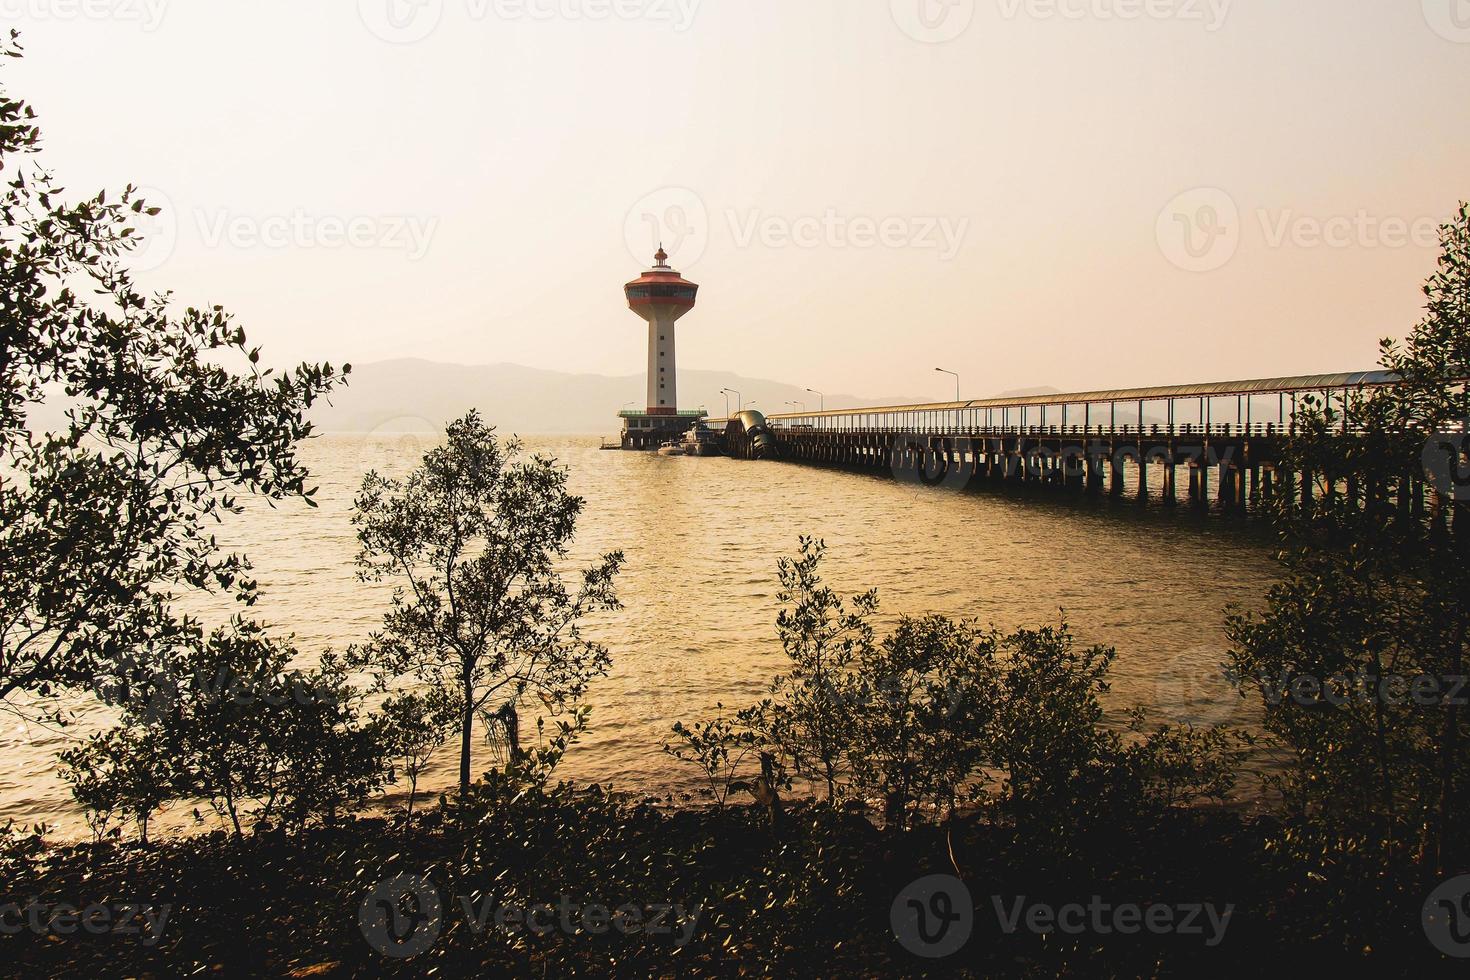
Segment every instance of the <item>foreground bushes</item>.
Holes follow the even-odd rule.
[[[1067,848],[1077,833],[1099,825],[1146,827],[1170,809],[1208,799],[1223,800],[1234,785],[1243,736],[1229,731],[1160,726],[1150,730],[1138,712],[1123,733],[1105,726],[1101,702],[1115,651],[1102,647],[1080,648],[1065,625],[1008,633],[938,616],[902,617],[891,633],[879,639],[871,622],[879,601],[874,591],[842,599],[819,578],[824,544],[804,537],[799,558],[782,560],[778,632],[792,668],[771,683],[771,697],[728,718],[676,728],[671,754],[702,767],[718,804],[733,786],[754,785],[741,777],[739,764],[757,748],[773,763],[776,783],[790,789],[794,778],[816,788],[830,806],[854,799],[879,807],[887,830],[909,829],[926,820],[948,823],[960,810],[979,810],[994,822],[1011,826],[1034,844]]]
[[[432,809],[422,821],[352,820],[302,833],[214,834],[145,847],[107,843],[59,849],[12,882],[14,893],[49,903],[107,898],[169,905],[170,913],[156,944],[122,936],[16,934],[0,937],[0,957],[18,975],[515,976],[737,974],[848,976],[933,972],[961,976],[1223,975],[1265,962],[1281,971],[1366,964],[1378,975],[1422,975],[1431,962],[1413,908],[1374,931],[1372,952],[1346,951],[1308,896],[1282,904],[1282,882],[1261,856],[1270,828],[1197,812],[1171,815],[1142,835],[1100,833],[1066,859],[1045,855],[1006,827],[975,817],[887,836],[862,815],[811,803],[790,806],[779,830],[769,828],[762,810],[745,806],[668,813],[601,793],[491,781],[452,815]],[[993,908],[1020,898],[1053,902],[1217,902],[1234,906],[1227,940],[1211,948],[1200,937],[1006,932]],[[923,875],[954,872],[957,862],[976,902],[975,934],[960,951],[940,962],[915,958],[893,936],[890,910],[901,889]],[[399,875],[425,880],[439,911],[436,919],[405,923],[429,936],[424,949],[406,960],[382,954],[362,925],[362,909],[380,884]],[[681,925],[666,934],[591,932],[575,912],[564,929],[561,908],[682,908]],[[546,930],[494,926],[493,909],[554,908]],[[487,910],[488,928],[477,932],[474,916]]]
[[[358,810],[395,776],[390,764],[396,741],[381,717],[368,717],[340,662],[328,654],[317,669],[301,671],[288,668],[296,650],[269,637],[258,625],[239,620],[206,636],[194,626],[171,649],[166,668],[134,669],[109,697],[123,708],[123,723],[62,754],[62,770],[97,837],[121,834],[123,822],[132,821],[144,841],[154,813],[176,802],[204,801],[237,836],[250,824],[280,824],[298,831],[313,823],[331,824],[342,815]]]

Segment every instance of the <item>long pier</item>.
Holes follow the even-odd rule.
[[[1358,486],[1316,486],[1313,473],[1290,473],[1281,462],[1284,443],[1295,432],[1298,407],[1309,397],[1333,406],[1346,406],[1355,393],[1399,380],[1387,372],[1354,373],[1044,395],[771,415],[748,410],[708,423],[721,433],[725,454],[742,459],[769,459],[891,473],[898,478],[959,490],[983,482],[1135,499],[1140,502],[1247,513],[1280,494],[1359,494]],[[1422,510],[1426,499],[1424,473],[1406,474],[1396,494],[1400,505]],[[1348,413],[1341,412],[1345,432],[1351,433]]]

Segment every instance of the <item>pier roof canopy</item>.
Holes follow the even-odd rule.
[[[1400,380],[1396,374],[1382,371],[1359,372],[1206,383],[1003,397],[965,401],[873,407],[780,415],[771,418],[798,418],[816,415],[858,415],[891,412],[963,410],[1169,400],[1174,399],[1272,395],[1344,390],[1392,384]]]

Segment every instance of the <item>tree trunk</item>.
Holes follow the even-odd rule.
[[[470,781],[471,747],[472,730],[474,713],[470,678],[467,674],[464,679],[464,710],[461,729],[460,778],[460,798],[462,803],[467,797]]]
[[[227,789],[223,792],[228,814],[231,820],[236,837],[239,838],[243,837],[243,831],[233,797],[232,793]]]
[[[1373,669],[1379,688],[1373,699],[1373,712],[1380,785],[1380,799],[1383,834],[1391,855],[1395,845],[1394,796],[1389,768],[1390,761],[1387,746],[1386,722],[1384,716],[1382,692],[1384,673],[1380,654],[1376,649],[1373,653]]]
[[[1456,825],[1459,818],[1456,805],[1457,790],[1454,784],[1454,770],[1459,751],[1460,736],[1459,727],[1459,704],[1447,704],[1441,750],[1440,796],[1438,801],[1435,839],[1434,870],[1437,876],[1459,859],[1459,849],[1448,843],[1450,837],[1449,828]],[[1466,625],[1462,615],[1453,642],[1451,670],[1448,676],[1456,678],[1463,676],[1464,666],[1463,659]]]

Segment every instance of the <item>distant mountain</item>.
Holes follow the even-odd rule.
[[[1037,386],[1028,388],[1013,389],[998,393],[991,397],[998,398],[1017,398],[1041,395],[1053,395],[1062,393],[1061,389],[1049,386]]]
[[[642,408],[646,393],[644,375],[610,376],[556,372],[507,363],[472,366],[441,363],[418,359],[401,359],[354,365],[349,384],[310,412],[319,432],[435,432],[473,407],[503,432],[529,434],[612,434],[621,427],[616,414],[625,404]],[[817,397],[798,386],[722,372],[683,369],[679,376],[680,408],[706,407],[714,416],[724,415],[726,400],[719,390],[726,387],[744,393],[744,404],[772,414],[795,410],[787,402],[803,402],[809,409],[817,408]],[[866,399],[836,392],[824,398],[827,409],[919,404],[940,400],[933,395],[902,394]],[[28,422],[39,432],[64,427],[64,400],[54,398],[34,408]],[[1059,393],[1057,388],[1039,387],[1002,392],[994,398]]]
[[[612,434],[620,427],[616,412],[629,402],[641,408],[647,394],[643,374],[615,377],[557,372],[504,363],[473,366],[444,364],[414,358],[354,365],[348,387],[332,395],[332,404],[313,410],[312,418],[321,432],[435,432],[473,407],[503,432],[523,434],[561,433]],[[715,416],[723,415],[726,402],[721,387],[743,392],[744,404],[772,414],[793,410],[788,401],[802,402],[814,410],[819,399],[798,386],[722,372],[682,369],[679,374],[679,399],[681,409],[706,408]],[[905,404],[935,400],[931,397],[907,395],[868,399],[833,393],[824,400],[828,409]]]

